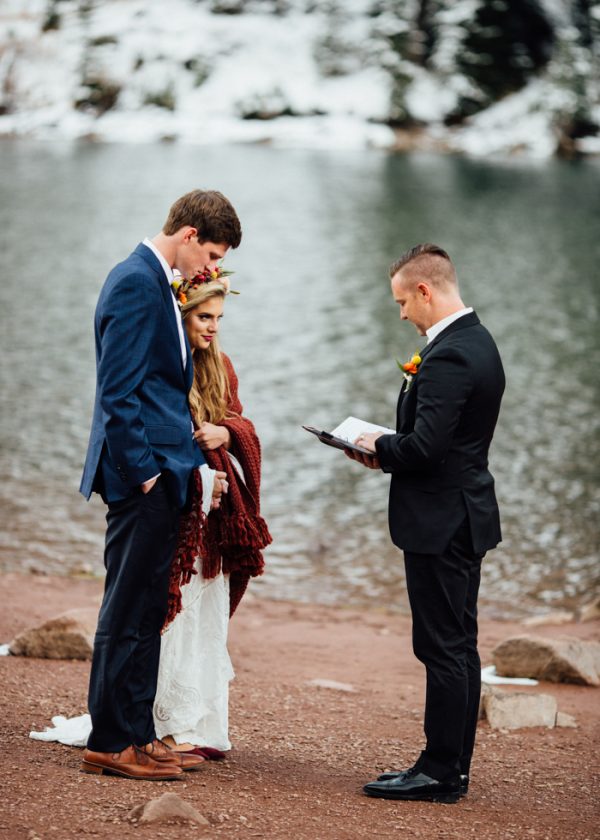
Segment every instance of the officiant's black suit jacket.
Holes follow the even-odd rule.
[[[475,313],[468,313],[450,324],[421,352],[422,361],[409,387],[404,384],[398,401],[396,435],[382,435],[375,444],[383,472],[392,473],[389,506],[389,524],[393,542],[404,551],[425,554],[442,554],[466,517],[470,528],[473,552],[481,554],[497,545],[501,538],[499,514],[494,488],[494,480],[488,468],[488,453],[499,412],[505,381],[501,359],[494,341]]]

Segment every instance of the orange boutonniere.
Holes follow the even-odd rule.
[[[398,360],[396,360],[398,366],[402,372],[403,376],[407,383],[406,390],[408,390],[411,386],[413,378],[417,375],[419,367],[422,361],[421,356],[416,352],[407,363],[402,363]]]

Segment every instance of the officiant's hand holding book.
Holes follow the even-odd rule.
[[[320,441],[326,445],[343,450],[354,459],[362,463],[366,466],[376,466],[366,462],[366,458],[373,462],[373,450],[360,445],[357,441],[363,434],[396,434],[393,429],[381,426],[350,416],[329,433],[311,426],[303,426],[303,428],[316,436]]]

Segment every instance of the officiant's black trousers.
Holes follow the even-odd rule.
[[[405,552],[406,579],[413,620],[413,649],[416,656],[426,667],[426,697],[424,723],[426,746],[417,764],[421,771],[439,780],[461,773],[468,775],[475,741],[481,686],[481,667],[477,647],[477,600],[482,556],[473,553],[468,525],[466,519],[445,552],[439,556]]]
[[[160,477],[147,495],[136,489],[131,497],[108,505],[105,553],[106,579],[104,596],[100,611],[95,639],[90,681],[88,706],[92,721],[92,731],[87,744],[90,749],[102,752],[118,752],[132,744],[143,746],[156,738],[152,712],[157,683],[160,651],[160,633],[167,613],[170,566],[176,542],[179,511],[170,500]]]

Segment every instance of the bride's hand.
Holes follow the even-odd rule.
[[[227,428],[223,426],[219,426],[208,422],[203,422],[198,429],[194,433],[194,437],[199,446],[203,449],[210,450],[223,446],[228,449],[231,441],[230,434]]]
[[[227,473],[220,471],[216,471],[214,480],[211,504],[211,510],[215,510],[219,508],[221,504],[222,495],[228,493],[228,488]]]

